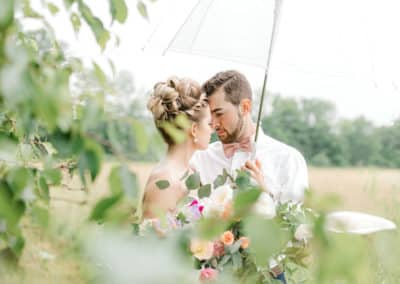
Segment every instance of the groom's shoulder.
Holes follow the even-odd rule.
[[[300,151],[294,147],[265,134],[264,133],[263,142],[264,146],[263,148],[268,152],[273,153],[273,154],[281,157],[282,158],[288,158],[292,157],[300,159],[304,159],[304,158]]]

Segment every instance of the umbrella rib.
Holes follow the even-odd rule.
[[[191,48],[192,50],[193,45],[197,38],[199,34],[201,27],[202,27],[206,17],[202,17],[201,20],[200,25],[199,23],[197,31],[193,40],[192,41],[190,50]],[[207,15],[210,8],[214,1],[215,0],[211,0],[204,14],[205,15]]]
[[[193,7],[191,11],[185,20],[181,25],[171,40],[168,45],[162,53],[163,57],[170,48],[172,44],[176,39],[178,35],[189,20],[192,16],[194,12],[200,4],[201,2],[201,0],[198,0],[197,4]]]

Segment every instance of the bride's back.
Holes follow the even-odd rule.
[[[185,185],[180,176],[178,176],[176,168],[168,163],[159,163],[152,171],[149,177],[145,188],[143,202],[143,218],[153,218],[160,214],[163,214],[174,211],[178,203],[186,196],[187,192]],[[156,183],[163,180],[168,181],[168,187],[164,189],[160,189]]]

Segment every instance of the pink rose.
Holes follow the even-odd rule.
[[[212,282],[216,280],[218,276],[218,271],[214,269],[210,268],[205,268],[200,271],[200,276],[199,278],[202,283],[208,283]]]
[[[225,247],[223,242],[219,241],[215,241],[214,244],[213,256],[218,257],[222,256],[223,254],[224,256],[225,251]]]

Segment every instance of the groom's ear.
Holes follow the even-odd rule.
[[[251,100],[246,98],[247,99],[242,99],[240,103],[240,113],[243,115],[251,113],[252,104]]]

